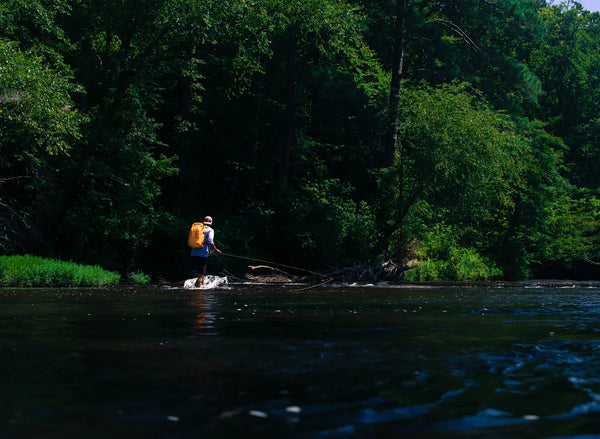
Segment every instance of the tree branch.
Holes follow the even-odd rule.
[[[460,28],[457,24],[453,22],[448,20],[438,19],[434,19],[430,22],[440,24],[444,26],[460,36],[461,36],[465,43],[475,51],[480,53],[480,48],[469,36],[465,31]]]
[[[4,183],[12,180],[16,180],[20,179],[31,178],[31,176],[16,176],[14,177],[0,177],[0,183]]]

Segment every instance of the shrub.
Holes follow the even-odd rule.
[[[142,271],[137,270],[139,271],[135,272],[128,273],[128,279],[138,284],[147,284],[151,281],[151,276],[142,272]]]
[[[487,280],[502,277],[502,271],[489,261],[472,249],[461,248],[457,248],[452,250],[452,256],[449,261],[441,260],[433,260],[429,258],[420,261],[417,266],[407,272],[405,278],[409,281],[438,281],[453,280],[464,281]]]
[[[405,279],[412,282],[420,281],[418,282],[442,280],[445,279],[445,274],[447,270],[447,263],[443,261],[434,261],[428,258],[419,262],[418,265],[406,273]]]
[[[420,239],[417,243],[413,254],[420,263],[406,274],[406,279],[410,281],[434,281],[455,280],[462,281],[485,280],[501,277],[503,273],[492,261],[482,255],[475,248],[459,245],[459,233],[455,228],[440,224],[435,224],[420,231]]]
[[[81,265],[76,263],[44,258],[37,256],[26,255],[22,256],[0,256],[0,286],[47,287],[104,286],[118,283],[121,277],[118,273],[108,271],[98,266]]]
[[[485,258],[478,254],[475,250],[467,248],[456,248],[451,251],[450,269],[448,274],[454,279],[459,281],[470,280],[485,280],[502,276],[502,271]]]

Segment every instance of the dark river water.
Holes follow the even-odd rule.
[[[482,438],[600,438],[600,284],[529,284],[462,286],[331,287],[298,292],[287,288],[235,286],[225,290],[199,291],[153,287],[69,290],[0,290],[0,438]]]

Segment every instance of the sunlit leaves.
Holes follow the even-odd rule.
[[[425,88],[415,88],[405,91],[402,108],[402,120],[400,128],[402,175],[405,199],[416,197],[426,199],[447,210],[450,217],[467,222],[488,221],[499,215],[507,215],[514,206],[513,195],[514,189],[523,185],[523,158],[529,147],[528,143],[517,131],[513,123],[503,116],[476,102],[473,96],[467,93],[464,86],[452,85],[435,89]]]
[[[73,107],[70,94],[75,88],[69,81],[69,77],[43,64],[40,58],[21,51],[16,43],[0,40],[0,135],[1,145],[13,144],[16,148],[17,154],[26,153],[34,156],[38,154],[67,152],[70,147],[70,141],[79,136],[81,118]]]
[[[565,158],[573,165],[570,169],[570,177],[576,184],[594,189],[600,187],[598,159],[600,155],[600,125],[597,120],[600,112],[600,53],[598,49],[600,42],[600,14],[586,12],[574,7],[570,8],[565,4],[541,10],[548,31],[543,41],[531,54],[531,64],[543,81],[544,96],[537,116],[548,120],[548,129],[553,134],[562,138],[569,147]]]

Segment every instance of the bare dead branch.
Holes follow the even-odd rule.
[[[16,176],[14,177],[0,177],[0,183],[2,183],[13,180],[23,179],[27,178],[31,178],[31,176]]]
[[[431,22],[440,24],[445,27],[462,37],[463,41],[476,52],[481,52],[479,47],[462,28],[452,21],[440,19],[433,19]]]

